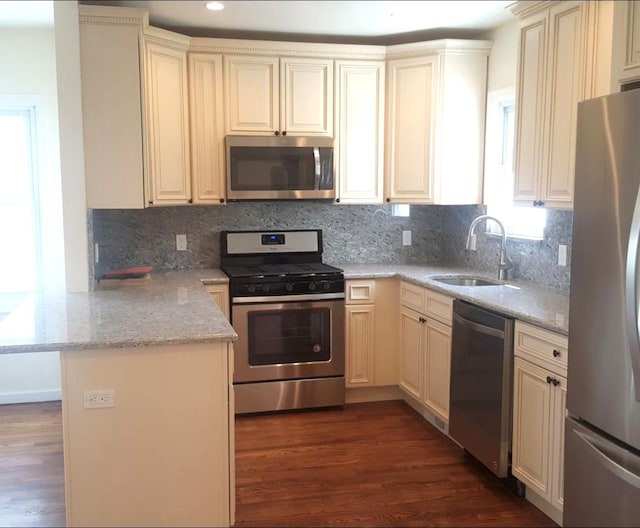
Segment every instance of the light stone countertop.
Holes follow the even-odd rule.
[[[501,313],[564,335],[568,335],[569,295],[559,290],[541,287],[524,281],[506,280],[506,285],[473,287],[465,286],[454,286],[434,281],[432,277],[439,276],[455,275],[484,277],[496,280],[496,275],[471,269],[420,265],[374,264],[367,265],[335,264],[344,270],[345,279],[398,277],[402,279]]]
[[[84,293],[30,294],[20,301],[0,323],[0,353],[9,353],[131,347],[150,345],[172,345],[219,341],[234,341],[238,336],[202,284],[228,283],[227,277],[217,268],[180,271],[152,272],[150,281],[105,288],[98,286],[95,291]]]

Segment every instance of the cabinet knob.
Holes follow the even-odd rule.
[[[189,204],[193,204],[193,199],[189,199],[188,202]]]
[[[559,350],[555,349],[554,349],[552,353],[553,353],[553,356],[557,358],[558,356],[559,358],[561,354]]]
[[[559,380],[556,379],[549,376],[546,377],[546,382],[549,384],[554,384],[552,385],[557,386],[560,384]]]
[[[153,201],[150,200],[148,203],[149,205],[153,205]]]
[[[220,203],[224,203],[225,201],[225,199],[224,198],[220,198]]]
[[[280,134],[280,132],[278,131],[276,131],[274,132],[276,136],[279,136]]]
[[[340,203],[340,198],[336,198],[335,201],[336,203]]]
[[[388,203],[392,200],[390,198],[386,198],[386,202]]]
[[[540,207],[544,206],[544,201],[540,201],[542,200],[538,201],[534,201],[533,203],[534,207]]]
[[[286,131],[282,131],[282,135],[285,136],[287,135],[287,132]]]
[[[419,322],[421,323],[425,323],[427,322],[426,318],[422,317],[419,317]]]

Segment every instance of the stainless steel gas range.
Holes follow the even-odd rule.
[[[322,230],[299,230],[295,231],[250,231],[221,233],[221,268],[230,278],[231,321],[239,336],[235,346],[234,382],[236,414],[292,409],[343,405],[345,396],[345,338],[344,277],[341,269],[322,263]]]

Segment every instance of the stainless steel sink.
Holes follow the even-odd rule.
[[[431,277],[432,280],[446,284],[458,286],[466,286],[470,287],[485,286],[499,286],[504,283],[494,280],[478,277]]]

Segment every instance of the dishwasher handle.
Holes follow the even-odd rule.
[[[497,329],[471,321],[463,317],[459,314],[454,312],[453,317],[454,321],[461,325],[478,332],[487,335],[499,338],[500,339],[504,339],[505,335],[504,331]]]

